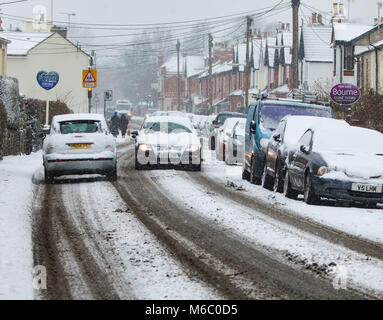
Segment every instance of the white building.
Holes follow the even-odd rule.
[[[303,25],[301,31],[299,54],[299,81],[302,85],[304,89],[311,91],[315,90],[318,84],[326,85],[327,84],[332,84],[333,80],[333,63],[334,53],[331,47],[332,26],[313,23],[308,25]]]
[[[70,109],[75,113],[88,112],[88,90],[82,88],[82,70],[87,69],[91,62],[91,57],[64,37],[57,33],[41,33],[5,32],[0,35],[12,42],[8,46],[8,66],[7,75],[19,79],[19,84],[20,92],[28,98],[44,100],[48,98],[51,100],[59,100],[67,104]],[[39,71],[55,71],[59,74],[60,78],[58,85],[50,91],[45,90],[39,86],[36,77]]]

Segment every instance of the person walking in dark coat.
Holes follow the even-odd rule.
[[[113,117],[111,119],[111,131],[113,135],[113,136],[117,137],[119,133],[120,121],[120,117],[119,119],[118,114],[119,113],[115,112]]]
[[[125,137],[128,127],[129,121],[127,117],[126,118],[125,114],[122,114],[120,121],[120,131],[121,129],[122,138],[126,138]]]

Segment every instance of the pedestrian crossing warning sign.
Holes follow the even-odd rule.
[[[83,84],[83,88],[97,88],[97,70],[93,70],[87,69],[89,70],[83,70],[83,76],[82,74]]]

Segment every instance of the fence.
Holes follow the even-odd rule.
[[[1,156],[5,156],[25,154],[29,155],[32,151],[32,130],[30,128],[23,130],[5,130],[4,136],[0,146],[0,160]]]

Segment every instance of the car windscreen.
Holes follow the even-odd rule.
[[[143,127],[143,130],[144,128],[146,134],[149,133],[153,133],[160,132],[169,134],[172,133],[192,133],[191,129],[179,123],[171,122],[146,122]]]
[[[218,115],[217,120],[217,124],[221,126],[222,125],[225,123],[226,119],[231,118],[246,118],[246,115],[242,115],[244,116],[237,114],[220,114],[222,115]]]
[[[90,120],[77,120],[75,121],[66,121],[60,122],[60,130],[61,134],[82,133],[95,133],[99,131],[100,127],[100,121]]]
[[[328,109],[324,109],[311,107],[302,107],[287,105],[278,104],[274,105],[270,104],[262,104],[260,112],[260,121],[263,127],[274,132],[280,121],[286,116],[290,115],[315,116],[328,118],[332,118],[332,114]]]

